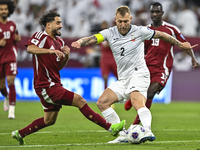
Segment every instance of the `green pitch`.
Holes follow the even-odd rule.
[[[155,142],[148,142],[137,145],[127,143],[123,144],[107,144],[108,141],[115,139],[115,138],[102,128],[89,121],[80,113],[78,109],[74,107],[64,106],[61,110],[55,125],[48,127],[26,137],[25,140],[28,145],[23,147],[17,145],[17,141],[11,137],[11,132],[24,127],[31,123],[35,119],[43,116],[43,110],[41,104],[38,102],[17,102],[16,111],[16,119],[12,120],[7,118],[7,112],[3,112],[3,103],[1,100],[0,104],[1,108],[0,113],[0,150],[112,150],[150,150],[200,150],[200,103],[194,102],[173,102],[170,104],[153,104],[151,110],[153,118],[152,123],[152,130],[156,137]],[[127,119],[126,129],[129,127],[135,117],[136,113],[134,109],[127,111],[124,110],[124,104],[115,104],[115,109],[121,119]],[[95,103],[89,103],[89,106],[99,113],[100,113]]]

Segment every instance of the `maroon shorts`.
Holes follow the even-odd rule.
[[[154,82],[160,83],[162,86],[163,87],[165,87],[166,84],[168,79],[169,79],[169,76],[171,72],[170,70],[169,73],[168,77],[165,73],[163,69],[163,72],[162,70],[158,72],[159,71],[154,71],[150,70],[150,73],[151,83]]]
[[[43,108],[45,112],[52,111],[59,111],[63,104],[64,105],[71,105],[73,100],[74,94],[73,92],[67,90],[61,86],[57,85],[56,85],[49,88],[41,88],[35,89],[36,92],[39,97],[42,104]]]
[[[16,76],[18,72],[17,69],[17,63],[15,62],[8,62],[6,63],[0,64],[0,79],[4,78],[9,75],[13,75]]]

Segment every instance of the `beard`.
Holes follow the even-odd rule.
[[[1,18],[4,20],[6,20],[8,16],[8,15],[4,13],[5,14],[1,14]]]
[[[61,32],[58,31],[58,29],[54,29],[52,32],[54,36],[61,36]]]

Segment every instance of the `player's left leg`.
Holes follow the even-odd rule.
[[[133,106],[137,112],[139,116],[139,118],[145,130],[145,134],[143,138],[141,140],[142,143],[148,140],[151,141],[155,140],[155,137],[151,130],[151,124],[152,118],[150,110],[145,106],[146,99],[143,94],[139,93],[141,92],[134,91],[130,93],[130,95],[131,101]]]
[[[15,112],[16,98],[16,93],[14,81],[15,80],[15,76],[13,75],[9,75],[5,78],[7,78],[7,82],[9,90],[9,107],[8,118],[13,119],[15,118]]]
[[[72,102],[72,106],[78,107],[81,112],[86,118],[102,127],[103,128],[107,130],[111,133],[111,135],[115,136],[118,135],[119,131],[120,131],[124,128],[125,124],[125,120],[124,120],[121,122],[116,123],[114,124],[115,123],[112,124],[106,121],[102,116],[95,112],[90,108],[85,100],[86,99],[84,99],[79,95],[75,93],[74,94],[73,100]]]

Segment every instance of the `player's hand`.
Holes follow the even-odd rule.
[[[4,39],[0,39],[0,46],[3,47],[6,45],[6,40]]]
[[[63,50],[63,51],[65,55],[69,55],[70,53],[70,48],[66,45],[65,45],[62,50]]]
[[[193,60],[192,61],[193,68],[197,68],[199,65],[199,64],[195,59]]]
[[[81,44],[77,41],[74,42],[70,45],[75,49],[80,49],[81,48]]]
[[[198,46],[198,44],[196,44],[192,46],[191,46],[189,42],[183,42],[180,46],[181,49],[188,50],[193,49],[193,48]]]
[[[62,57],[65,57],[64,53],[59,50],[50,50],[50,54],[56,55],[60,60]]]

